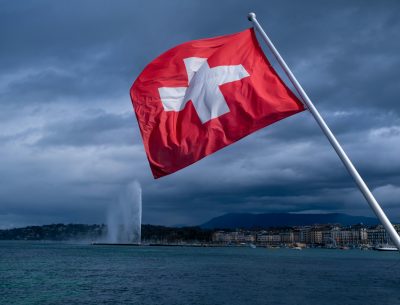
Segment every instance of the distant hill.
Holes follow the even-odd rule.
[[[202,228],[207,229],[228,229],[243,228],[247,229],[256,228],[279,227],[288,226],[296,226],[320,224],[333,224],[352,225],[362,223],[366,225],[373,225],[378,224],[378,220],[370,217],[354,216],[340,213],[318,214],[301,214],[279,213],[253,214],[247,213],[232,213],[213,218],[207,222],[201,225]]]
[[[0,240],[37,240],[60,241],[83,241],[87,242],[94,241],[106,242],[107,226],[103,224],[99,225],[95,224],[91,225],[85,224],[49,224],[51,225],[33,226],[0,230]],[[195,227],[186,227],[178,228],[150,225],[141,225],[142,241],[153,242],[171,243],[178,242],[210,242],[212,239],[212,231]]]
[[[0,240],[51,240],[55,241],[76,240],[95,240],[102,237],[106,229],[105,225],[71,224],[49,224],[51,225],[31,226],[20,228],[16,228],[0,230]]]

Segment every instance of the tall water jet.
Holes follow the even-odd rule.
[[[107,242],[112,243],[130,243],[141,244],[141,233],[142,211],[142,190],[139,182],[135,180],[127,186],[118,198],[118,202],[110,207],[107,217]]]

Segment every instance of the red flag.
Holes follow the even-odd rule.
[[[187,166],[259,129],[304,110],[304,106],[279,77],[265,56],[258,43],[253,28],[238,33],[207,39],[191,41],[180,45],[162,54],[148,65],[135,81],[130,91],[132,101],[138,121],[147,155],[154,177],[158,178],[172,173]]]

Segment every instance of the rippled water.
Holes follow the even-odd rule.
[[[287,249],[211,248],[121,247],[64,244],[58,243],[0,242],[0,304],[158,304],[188,305],[193,304],[209,305],[227,304],[231,305],[244,304],[305,305],[400,304],[400,256],[397,252],[385,253],[372,251],[307,249],[302,251]]]

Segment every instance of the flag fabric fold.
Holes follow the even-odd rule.
[[[139,125],[144,145],[153,175],[157,178],[170,174],[191,164],[246,136],[259,129],[304,110],[303,104],[290,90],[280,78],[267,59],[259,45],[253,29],[248,29],[238,33],[213,38],[197,40],[184,43],[164,53],[148,64],[132,85],[130,94]]]

